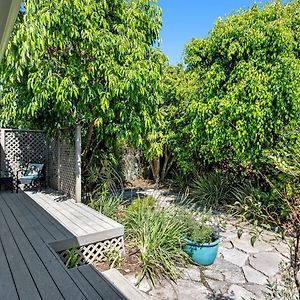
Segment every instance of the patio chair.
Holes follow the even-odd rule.
[[[29,185],[33,186],[39,184],[40,187],[43,182],[45,185],[45,189],[46,187],[46,171],[45,164],[39,163],[28,163],[27,168],[23,169],[17,171],[17,186],[16,191],[18,194],[19,186],[20,184]],[[24,174],[21,177],[20,174]]]

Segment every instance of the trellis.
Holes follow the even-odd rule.
[[[120,253],[124,253],[124,241],[123,236],[105,240],[71,249],[60,251],[58,253],[62,261],[66,264],[70,256],[70,251],[72,250],[76,252],[78,256],[78,265],[83,265],[91,263],[106,261],[109,256],[112,252],[112,251],[116,251]]]
[[[10,172],[15,179],[18,170],[24,168],[28,162],[36,162],[45,163],[46,168],[47,185],[73,198],[76,198],[76,151],[74,135],[74,130],[64,130],[55,138],[48,138],[44,131],[32,130],[8,129],[0,129],[0,166],[1,170]]]

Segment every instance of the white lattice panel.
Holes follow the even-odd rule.
[[[124,252],[124,241],[123,236],[103,241],[76,248],[76,252],[78,253],[79,258],[78,265],[82,265],[92,263],[94,262],[105,261],[107,260],[107,253],[113,249],[114,249],[122,253]],[[66,250],[58,252],[58,254],[64,263],[66,264],[68,259],[68,250]]]
[[[76,181],[75,168],[75,153],[74,134],[74,130],[64,130],[59,141],[60,166],[59,169],[61,180],[59,189],[68,195],[74,198],[75,196],[75,185]]]
[[[17,171],[24,168],[30,162],[46,163],[46,174],[48,185],[53,188],[62,192],[71,197],[75,197],[75,184],[76,180],[75,173],[75,158],[74,133],[72,129],[62,131],[61,138],[53,138],[49,139],[43,131],[24,130],[12,129],[0,129],[0,168],[11,173],[16,179]]]
[[[48,142],[48,163],[47,165],[48,183],[50,187],[56,190],[59,190],[59,186],[58,167],[58,142],[56,138],[50,138]]]
[[[18,170],[25,167],[29,162],[46,163],[47,159],[47,144],[44,132],[36,131],[4,130],[5,135],[4,139],[5,143],[4,145],[5,159],[5,170],[10,171],[15,177]]]

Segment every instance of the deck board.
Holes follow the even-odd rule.
[[[100,294],[103,299],[116,300],[121,298],[123,299],[127,299],[123,294],[122,296],[121,292],[115,289],[113,293],[111,288],[112,286],[110,282],[102,275],[95,270],[92,266],[86,265],[87,266],[82,266],[78,269],[79,271],[86,280],[92,284],[96,291]]]
[[[18,250],[22,256],[27,268],[31,275],[33,281],[37,289],[38,293],[44,299],[50,300],[53,299],[63,299],[62,295],[58,290],[50,275],[49,274],[47,269],[40,259],[38,255],[23,231],[15,217],[14,213],[16,208],[14,207],[11,208],[7,205],[12,205],[13,207],[13,202],[9,201],[10,199],[6,200],[2,199],[4,202],[1,208],[2,212],[6,219],[7,224],[9,227],[14,239],[17,243]],[[34,268],[30,268],[29,265],[34,265]],[[23,278],[23,280],[27,280],[27,278]]]
[[[69,238],[73,236],[66,228],[55,219],[49,215],[50,214],[46,211],[38,204],[29,197],[23,195],[25,194],[16,194],[16,200],[18,200],[18,204],[26,207],[27,211],[26,216],[28,216],[35,227],[36,228],[41,226],[51,233],[52,237],[48,240],[46,239],[47,242],[52,242],[50,241]],[[46,238],[43,234],[40,238],[44,239]]]
[[[5,210],[3,210],[3,201],[0,210],[0,231],[1,239],[4,251],[6,255],[15,284],[15,289],[17,292],[20,299],[25,299],[29,295],[32,300],[40,299],[40,296],[26,264],[21,254],[11,231],[7,223],[7,220],[5,214]]]
[[[75,203],[73,199],[67,199],[59,200],[59,195],[52,193],[41,193],[25,192],[29,196],[39,205],[68,230],[74,236],[78,237],[76,240],[70,241],[70,249],[74,243],[75,244],[80,246],[84,243],[91,243],[101,241],[110,238],[118,237],[124,235],[124,227],[120,224],[104,216],[83,204],[79,203]],[[59,245],[60,238],[56,237],[53,241],[57,245]],[[64,242],[62,245],[65,247]]]
[[[1,239],[0,242],[0,299],[9,299],[13,300],[18,299],[18,295],[16,290],[15,283],[12,276],[9,264],[8,263],[2,243]]]
[[[14,203],[12,195],[8,195],[7,203],[9,203],[11,207],[14,211],[16,217],[23,231],[25,232],[28,239],[32,245],[37,256],[40,260],[40,264],[44,264],[46,271],[40,274],[40,275],[44,281],[52,280],[55,284],[57,290],[63,295],[65,299],[86,299],[82,294],[64,266],[57,256],[50,250],[48,245],[43,242],[32,226],[28,223],[26,218]],[[35,272],[36,267],[37,269],[37,264],[33,263],[32,264],[28,263],[27,266],[31,272]],[[20,245],[20,250],[25,253],[29,250],[23,247],[23,245]],[[16,272],[13,272],[13,276],[15,276]],[[41,297],[37,299],[45,299]],[[1,206],[3,207],[3,201]],[[26,293],[26,294],[28,298],[28,294]]]
[[[82,233],[82,237],[70,224],[78,220],[82,223],[88,220],[86,210],[80,215],[80,206],[71,201],[62,203],[56,202],[46,194],[40,193],[26,193],[22,192],[18,194],[7,192],[0,192],[0,300],[14,300],[25,299],[36,300],[67,299],[71,300],[88,299],[126,299],[126,297],[90,266],[85,266],[84,270],[68,270],[64,265],[50,244],[54,242],[72,241],[75,240],[81,243],[101,237],[111,238],[110,234],[114,234],[114,225],[108,228],[101,227],[101,218],[94,217],[90,219]],[[121,234],[122,225],[119,225],[117,234]],[[98,226],[93,226],[93,219]],[[103,228],[103,234],[99,231]],[[70,245],[65,242],[65,246]]]

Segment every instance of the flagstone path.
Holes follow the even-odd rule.
[[[221,231],[221,240],[217,259],[213,265],[206,267],[202,267],[193,265],[188,268],[181,268],[182,274],[181,278],[174,282],[164,280],[153,289],[148,281],[144,280],[139,287],[150,299],[165,299],[176,300],[193,299],[230,300],[275,299],[268,296],[267,284],[280,280],[280,263],[288,261],[289,254],[289,247],[274,234],[266,231],[262,233],[253,247],[250,242],[251,236],[251,227],[243,227],[244,234],[239,239],[237,235],[237,227],[233,219],[227,222],[226,228]],[[176,196],[172,195],[164,196],[160,191],[146,190],[143,194],[152,194],[165,205],[173,201]],[[135,284],[136,280],[133,275],[126,275],[127,279]]]

